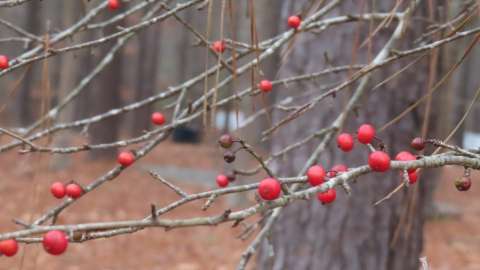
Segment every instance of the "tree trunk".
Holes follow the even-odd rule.
[[[390,199],[375,207],[373,203],[381,198],[402,182],[397,171],[385,174],[372,174],[360,178],[352,187],[352,195],[348,197],[342,189],[337,189],[337,200],[332,204],[323,206],[315,199],[303,202],[296,202],[284,209],[268,241],[264,241],[257,263],[257,269],[289,269],[302,270],[306,269],[351,270],[357,269],[380,270],[417,270],[422,249],[422,232],[427,201],[430,200],[433,181],[431,171],[423,172],[419,181],[406,190],[402,190]],[[324,53],[328,54],[329,61],[334,65],[344,65],[354,63],[366,63],[381,49],[393,31],[394,23],[374,37],[370,55],[368,47],[355,48],[368,37],[369,23],[365,23],[333,28],[319,36],[303,35],[296,40],[293,50],[285,60],[280,78],[319,71],[326,68]],[[396,116],[427,91],[428,57],[422,62],[417,64],[395,79],[372,92],[372,87],[407,63],[392,65],[387,69],[376,72],[368,86],[368,90],[355,111],[349,115],[344,131],[353,133],[361,123],[369,122],[379,127]],[[343,91],[334,98],[325,100],[311,111],[290,123],[273,136],[273,153],[329,125],[342,109],[355,87]],[[424,108],[420,107],[395,125],[378,134],[392,157],[401,150],[408,150],[411,138],[420,134]],[[358,143],[353,151],[345,154],[337,149],[335,141],[331,141],[327,150],[322,153],[318,161],[327,169],[338,163],[355,166],[367,163],[368,149]],[[280,160],[275,165],[278,176],[291,176],[297,174],[319,141],[315,141],[289,154],[287,159]],[[321,90],[319,85],[327,85],[348,79],[348,74],[335,75],[321,81],[317,85],[309,83],[287,86],[291,89],[280,90],[277,99],[284,99],[291,91],[314,92],[317,96]],[[371,11],[370,2],[365,1],[345,1],[331,15],[352,14]],[[284,22],[289,14],[296,14],[307,1],[284,1],[282,12]],[[375,11],[389,12],[397,1],[376,1]],[[411,42],[413,29],[409,27],[407,36],[397,44],[397,49],[406,48]],[[285,117],[285,113],[274,113],[274,123]],[[415,20],[415,30],[423,29],[420,20]],[[422,14],[427,7],[420,7],[414,15]],[[307,103],[310,97],[305,97],[300,104]],[[436,120],[433,112],[430,128]],[[406,8],[404,3],[399,10]],[[377,22],[370,30],[375,29]]]
[[[36,67],[41,67],[41,65],[35,64],[26,69],[26,74],[16,97],[16,104],[18,119],[17,123],[21,126],[26,126],[31,124],[35,115],[36,103],[33,102],[33,94],[35,91],[35,87],[39,93],[38,72],[34,72]],[[26,16],[26,30],[32,33],[37,34],[41,33],[43,21],[42,20],[42,8],[40,7],[44,4],[37,1],[33,1],[28,8]]]
[[[140,34],[139,40],[138,65],[136,83],[135,96],[136,100],[141,100],[150,96],[153,95],[156,81],[157,66],[157,59],[159,48],[158,49],[160,38],[159,40],[160,32],[158,26],[154,25],[146,31]],[[132,132],[135,136],[148,129],[150,125],[150,121],[146,120],[138,121],[138,119],[149,119],[152,111],[152,106],[147,106],[135,111]]]
[[[122,103],[122,85],[123,87],[122,51],[118,51],[114,56],[114,58],[109,66],[105,68],[103,72],[99,76],[97,85],[90,93],[89,101],[90,101],[92,109],[92,115],[95,115],[103,113],[111,109],[121,107]],[[119,136],[119,129],[122,122],[123,115],[111,117],[92,125],[89,129],[90,143],[95,144],[112,142],[117,140]],[[116,152],[116,148],[107,148],[109,149],[96,150],[91,152],[90,157],[94,159],[103,158],[112,158]],[[105,43],[101,50],[103,55],[109,52],[112,46],[116,41]],[[111,28],[106,30],[106,32],[111,32],[115,29]],[[94,65],[99,64],[94,61]]]

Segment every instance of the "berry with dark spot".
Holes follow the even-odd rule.
[[[425,147],[425,142],[422,138],[418,137],[415,137],[411,142],[411,147],[416,150],[420,151],[424,149]]]
[[[229,148],[233,145],[234,141],[233,136],[229,134],[224,134],[219,138],[218,143],[219,143],[221,147],[228,149]]]
[[[456,180],[454,184],[457,189],[457,190],[461,191],[465,191],[469,190],[472,184],[472,182],[470,176],[462,176],[462,177]]]

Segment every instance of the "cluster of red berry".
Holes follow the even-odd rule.
[[[66,185],[64,183],[60,182],[55,182],[50,186],[50,191],[53,196],[58,199],[61,199],[67,196],[73,199],[77,199],[78,198],[82,195],[84,191],[82,187],[76,183],[73,182]]]
[[[337,164],[330,169],[327,173],[324,168],[320,165],[314,165],[310,167],[307,171],[307,180],[311,186],[316,186],[320,185],[324,183],[327,177],[332,178],[337,176],[337,175],[348,171],[348,167],[343,164]],[[336,189],[329,189],[324,192],[319,192],[317,195],[317,199],[323,204],[327,204],[333,202],[336,198]]]
[[[68,244],[68,238],[64,231],[53,230],[44,234],[42,243],[45,251],[53,255],[60,255],[66,251]],[[65,185],[63,182],[55,182],[51,185],[50,190],[51,194],[56,198],[60,199],[67,196],[73,199],[76,199],[82,196],[84,192],[83,188],[78,184],[74,182],[69,183]],[[10,257],[15,255],[18,251],[18,242],[14,239],[9,239],[0,241],[0,254]],[[117,162],[124,167],[128,167],[135,161],[135,157],[133,153],[129,151],[122,151],[117,158]],[[158,112],[154,112],[151,117],[152,123],[156,125],[163,125],[165,122],[165,118],[163,114]],[[8,60],[5,56],[0,56],[0,68],[8,68]],[[119,2],[110,0],[109,5],[112,3],[117,3]]]
[[[232,172],[225,175],[223,174],[219,174],[216,179],[216,182],[219,187],[227,187],[229,183],[235,181],[236,177],[234,172]],[[233,136],[229,134],[224,134],[219,138],[218,142],[221,147],[225,149],[228,149],[232,147],[235,142],[235,140]],[[234,161],[235,159],[235,153],[229,150],[227,150],[224,154],[224,158],[225,162],[230,163]]]
[[[376,150],[371,152],[368,158],[368,164],[372,171],[381,172],[387,172],[390,168],[390,156],[385,152],[381,150]],[[371,144],[375,138],[376,132],[375,128],[369,124],[362,124],[357,131],[357,140],[362,144]],[[354,139],[352,135],[348,133],[341,133],[337,138],[337,145],[343,152],[350,152],[354,147]],[[400,161],[409,161],[416,160],[416,156],[408,151],[401,151],[395,156],[395,160]],[[424,149],[426,143],[420,138],[416,138],[412,140],[411,147],[419,151]],[[408,175],[409,183],[412,184],[418,180],[417,169],[408,169]]]
[[[308,183],[312,186],[318,186],[328,180],[327,178],[333,178],[340,174],[348,171],[348,167],[343,164],[337,164],[327,171],[320,165],[313,165],[307,171],[306,175]],[[261,198],[268,201],[278,199],[281,193],[281,182],[274,178],[270,177],[260,181],[258,188],[258,193]],[[368,164],[372,171],[379,172],[385,172],[389,170],[391,160],[389,155],[385,152],[381,150],[374,150],[369,155],[368,160]],[[371,124],[363,124],[357,129],[356,137],[359,143],[367,145],[371,145],[376,138],[376,130]],[[349,152],[354,149],[354,136],[348,133],[340,133],[337,138],[337,145],[342,151]],[[336,189],[330,189],[324,192],[319,192],[317,195],[318,200],[323,204],[327,204],[333,202],[336,198]],[[230,134],[225,134],[220,137],[219,142],[220,146],[226,149],[230,149],[236,141]],[[396,155],[395,160],[400,161],[409,161],[416,160],[416,156],[407,151],[401,151]],[[232,180],[227,176],[221,174],[216,177],[217,186],[221,187],[226,187]],[[425,141],[420,138],[416,138],[411,142],[411,147],[419,151],[424,149],[425,145]],[[418,180],[417,169],[407,169],[409,183],[412,184]],[[229,163],[235,161],[235,156],[234,152],[227,150],[224,154],[224,160]]]
[[[65,232],[57,230],[52,230],[44,234],[42,240],[42,244],[46,252],[52,255],[59,255],[65,252],[68,246],[68,238]],[[4,255],[8,257],[11,257],[17,254],[19,248],[18,243],[15,239],[9,239],[0,241],[0,254]]]

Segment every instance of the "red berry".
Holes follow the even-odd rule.
[[[215,52],[219,53],[223,53],[225,50],[225,42],[223,41],[214,41],[211,46],[211,47]]]
[[[262,199],[267,200],[273,200],[277,199],[280,195],[281,191],[281,185],[279,181],[273,178],[266,178],[261,181],[258,188],[258,193]]]
[[[118,0],[108,0],[108,8],[111,10],[117,10],[120,6],[120,1]]]
[[[372,125],[366,124],[364,124],[360,126],[357,132],[358,141],[363,144],[370,144],[374,138],[376,133],[375,129]]]
[[[152,123],[156,125],[163,125],[165,122],[165,118],[163,114],[159,112],[154,112],[153,114],[152,112],[151,119]]]
[[[259,87],[262,92],[267,93],[271,91],[272,89],[272,85],[271,81],[267,80],[261,80],[259,84]]]
[[[307,172],[307,178],[310,185],[315,186],[322,184],[324,181],[326,173],[325,172],[324,168],[318,165],[313,165],[315,166],[310,167]]]
[[[417,137],[413,139],[411,143],[411,147],[416,150],[420,151],[424,149],[425,147],[425,141],[421,138],[419,137]]]
[[[415,169],[413,172],[408,172],[408,175],[409,183],[412,184],[416,183],[418,179],[418,175]]]
[[[348,167],[346,165],[342,164],[336,164],[338,165],[333,166],[329,172],[327,174],[328,177],[334,177],[338,174],[336,173],[344,172],[348,171]]]
[[[216,177],[217,186],[218,185],[220,187],[224,187],[228,186],[229,182],[229,180],[226,175],[221,174]]]
[[[47,252],[53,255],[58,255],[62,254],[66,250],[68,246],[68,242],[66,234],[62,231],[57,230],[53,230],[46,233],[43,237],[43,246],[46,252]]]
[[[0,241],[0,253],[8,257],[12,257],[13,256],[17,253],[18,249],[18,244],[16,240],[12,239],[7,239],[9,240],[4,240]]]
[[[395,160],[402,161],[407,161],[416,160],[416,157],[414,155],[407,151],[401,151],[396,155]]]
[[[76,199],[80,197],[83,193],[83,190],[81,186],[75,183],[70,183],[72,184],[68,184],[65,189],[66,191],[66,195],[74,199]]]
[[[4,55],[0,55],[0,69],[7,69],[9,66],[9,61],[8,57]]]
[[[407,151],[401,151],[396,155],[395,160],[402,161],[409,161],[416,160],[416,157],[414,155]],[[409,169],[408,172],[414,172],[415,170],[415,168],[411,168],[413,169]]]
[[[60,199],[64,197],[66,193],[65,185],[63,183],[59,182],[55,182],[51,185],[50,190],[51,192],[54,197]]]
[[[288,19],[288,26],[292,28],[296,29],[300,26],[301,22],[301,18],[298,16],[290,16]]]
[[[133,154],[131,152],[127,151],[120,152],[117,158],[118,163],[125,167],[127,167],[134,163],[135,158]]]
[[[351,151],[352,150],[354,146],[354,142],[353,138],[350,134],[346,133],[341,133],[337,138],[337,145],[342,151],[347,152]]]
[[[330,189],[325,192],[323,192],[317,193],[317,197],[319,201],[323,204],[327,204],[333,202],[336,198],[336,190],[334,189]]]
[[[374,151],[369,155],[368,162],[369,165],[372,170],[378,172],[383,172],[387,171],[390,167],[390,158],[388,154],[382,151]]]

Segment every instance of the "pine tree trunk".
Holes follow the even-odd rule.
[[[432,172],[426,171],[421,176],[419,182],[376,207],[372,205],[401,183],[399,173],[373,174],[360,178],[352,187],[352,195],[348,197],[342,189],[337,189],[337,200],[331,205],[322,206],[316,199],[303,202],[296,202],[284,209],[268,240],[263,242],[256,269],[335,270],[417,270],[422,249],[422,231],[425,218],[425,207],[430,199],[434,178]],[[372,91],[372,87],[407,63],[390,66],[386,69],[375,73],[368,87],[368,91],[354,112],[350,114],[344,130],[353,133],[361,123],[369,122],[378,127],[392,119],[427,91],[428,73],[428,56],[422,61],[382,87]],[[344,65],[354,63],[365,63],[369,61],[368,45],[360,49],[355,49],[356,44],[362,43],[368,35],[369,22],[340,27],[324,32],[319,36],[305,35],[295,41],[294,48],[286,60],[280,74],[284,77],[319,71],[329,66],[325,62],[325,52],[333,65]],[[273,153],[329,125],[342,109],[355,87],[351,87],[334,98],[325,100],[312,111],[290,123],[273,136]],[[420,134],[424,108],[420,107],[390,128],[378,134],[391,156],[402,150],[408,149],[411,138]],[[340,152],[333,140],[318,161],[328,168],[339,163],[355,166],[367,163],[368,149],[357,143],[355,151],[347,154]],[[315,141],[297,150],[275,164],[280,176],[295,175],[303,166],[318,142]],[[348,79],[348,73],[319,80],[315,84],[309,83],[293,85],[278,91],[277,100],[285,98],[290,91],[322,93],[322,86]],[[342,14],[352,14],[371,11],[370,2],[365,3],[365,9],[361,9],[363,1],[344,1],[340,8],[332,12],[332,16]],[[387,30],[383,30],[373,38],[372,55],[378,52],[383,46],[395,27],[394,22]],[[283,20],[290,14],[295,14],[307,1],[290,0],[283,3]],[[411,32],[422,29],[423,25],[416,19],[415,30],[408,28],[409,33],[395,48],[400,49],[408,46],[413,38]],[[376,1],[376,11],[388,12],[392,9],[396,1]],[[274,122],[285,117],[285,113],[277,112],[274,116]],[[418,17],[427,8],[422,6],[414,13]],[[299,104],[307,103],[309,96],[298,100]],[[436,121],[433,113],[431,123]],[[356,58],[351,57],[356,50]],[[404,10],[404,5],[398,10]]]
[[[40,70],[41,65],[31,65],[26,71],[26,74],[16,97],[16,105],[18,118],[17,123],[22,126],[27,126],[33,121],[38,102],[33,103],[33,94],[40,91],[39,86],[38,73],[36,69]],[[42,12],[41,5],[43,4],[38,1],[34,1],[28,6],[26,17],[26,24],[25,29],[30,32],[36,34],[41,33],[40,29],[42,29],[43,22],[42,21]]]
[[[100,114],[114,108],[118,108],[122,106],[123,66],[123,61],[122,50],[114,54],[114,58],[109,66],[105,68],[98,78],[98,82],[93,90],[89,94],[89,99],[92,110],[92,115]],[[120,127],[124,116],[120,115],[121,116],[111,117],[92,125],[89,128],[90,144],[96,144],[113,142],[119,139]],[[104,158],[111,159],[115,154],[118,149],[112,148],[90,151],[90,157],[94,159]],[[112,46],[117,41],[111,41],[102,46],[101,53],[102,57],[109,52]],[[108,27],[106,32],[113,32],[114,28]],[[99,64],[94,60],[93,65]]]
[[[156,81],[158,61],[157,57],[159,49],[160,33],[158,26],[155,25],[146,31],[140,34],[139,41],[138,65],[136,81],[135,100],[141,100],[153,95]],[[145,107],[135,111],[133,121],[132,134],[137,136],[149,128],[151,122],[145,120],[139,121],[139,119],[149,119],[152,111],[152,106],[145,106]]]

